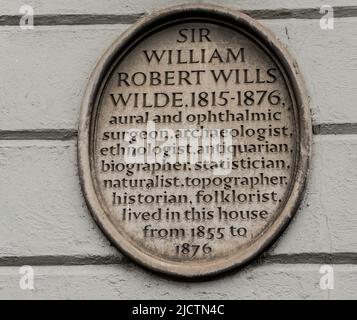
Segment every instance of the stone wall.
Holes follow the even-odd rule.
[[[316,0],[252,0],[220,0],[214,2],[241,10],[257,19],[276,34],[296,59],[303,74],[309,94],[314,129],[312,165],[306,196],[297,215],[277,242],[261,257],[245,268],[206,282],[184,282],[155,275],[131,262],[114,248],[98,228],[88,211],[79,184],[76,153],[77,124],[81,102],[88,78],[97,61],[109,45],[132,23],[142,15],[169,5],[186,3],[174,0],[103,0],[25,1],[34,8],[34,30],[23,30],[19,27],[21,0],[1,0],[0,5],[0,229],[0,298],[143,298],[182,299],[186,298],[221,299],[251,298],[256,299],[357,298],[357,112],[357,4],[355,0],[324,1]],[[33,266],[35,274],[34,290],[20,289],[20,268],[23,264]],[[320,28],[320,5],[334,5],[334,30],[324,30]],[[326,263],[334,269],[334,289],[322,290],[320,286],[320,267]]]

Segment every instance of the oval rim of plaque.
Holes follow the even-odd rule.
[[[297,210],[303,197],[309,166],[311,147],[312,131],[308,100],[304,84],[296,62],[277,38],[267,29],[252,18],[234,9],[208,4],[194,4],[170,7],[144,17],[137,22],[126,31],[114,42],[100,59],[91,75],[83,98],[79,122],[78,137],[78,155],[80,184],[88,207],[94,219],[101,229],[119,250],[138,263],[154,271],[177,277],[192,278],[212,276],[239,266],[243,266],[267,249],[281,234],[287,226]],[[242,28],[250,35],[258,39],[264,45],[268,52],[273,54],[284,69],[285,76],[288,80],[287,85],[293,102],[292,104],[296,128],[298,132],[296,139],[296,161],[294,165],[295,171],[290,173],[291,178],[290,193],[286,197],[279,216],[272,220],[272,224],[266,228],[266,232],[247,247],[225,258],[212,259],[212,261],[197,261],[194,265],[191,261],[177,262],[165,260],[159,257],[154,257],[134,245],[112,225],[101,204],[94,185],[91,168],[92,156],[90,152],[94,142],[92,119],[97,117],[96,108],[96,99],[102,89],[107,71],[113,66],[126,51],[132,47],[133,40],[141,41],[156,27],[160,26],[164,27],[166,23],[175,24],[172,22],[184,18],[189,22],[190,18],[208,19],[238,28]]]

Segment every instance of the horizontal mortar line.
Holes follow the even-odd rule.
[[[34,15],[34,26],[44,26],[67,25],[90,25],[113,24],[131,24],[135,22],[145,14],[139,13],[137,14],[118,15],[94,14],[62,14]],[[21,15],[0,15],[0,26],[19,26],[20,21],[22,17]]]
[[[77,138],[78,133],[76,129],[35,129],[33,130],[0,130],[0,140],[73,140]],[[357,134],[357,123],[343,123],[339,124],[321,124],[313,125],[313,133],[316,135],[340,135]]]
[[[34,25],[40,26],[63,25],[89,25],[112,24],[131,24],[135,22],[146,13],[137,13],[135,14],[60,14],[34,15]],[[289,9],[282,8],[284,9],[265,9],[241,10],[241,12],[245,13],[253,18],[262,20],[267,19],[320,19],[324,14],[320,14],[320,8],[311,8]],[[335,6],[333,12],[335,18],[357,17],[357,6]],[[18,26],[22,15],[0,15],[0,26]]]
[[[119,264],[126,264],[130,262],[126,257],[118,255],[99,256],[93,255],[89,256],[81,255],[59,255],[55,256],[47,255],[42,255],[40,256],[8,256],[0,257],[0,267],[9,266],[21,266],[25,265],[38,266],[47,266],[62,265],[66,266],[77,265],[96,265]]]
[[[126,257],[121,255],[114,255],[102,256],[94,255],[90,256],[80,255],[60,255],[56,256],[46,255],[40,256],[10,256],[0,257],[0,267],[17,267],[25,265],[38,266],[70,266],[93,265],[127,265],[135,263]],[[268,255],[264,254],[255,260],[250,264],[257,266],[267,264],[350,264],[357,265],[357,253],[346,253],[309,253],[287,254]]]
[[[242,10],[240,11],[254,18],[259,20],[274,19],[321,19],[326,13],[320,13],[320,7],[316,8],[312,8],[290,9],[268,9],[246,10]],[[333,6],[333,13],[335,18],[357,17],[357,6]]]
[[[77,136],[77,130],[73,129],[43,129],[45,130],[38,129],[33,130],[0,130],[0,140],[74,140]]]
[[[357,134],[357,123],[348,123],[332,124],[334,123],[329,124],[325,124],[321,124],[313,125],[313,133],[316,135],[336,135],[353,134]]]
[[[288,254],[284,254],[264,255],[258,258],[258,263],[280,264],[342,264],[357,264],[357,253],[342,252],[340,253],[308,253]]]

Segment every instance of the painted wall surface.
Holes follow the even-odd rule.
[[[81,102],[88,78],[97,61],[109,45],[125,30],[141,16],[167,6],[186,3],[178,0],[66,0],[62,1],[48,0],[0,0],[0,7],[0,298],[34,299],[38,298],[67,299],[81,298],[138,299],[188,299],[192,298],[213,299],[357,299],[357,18],[357,0],[351,0],[248,0],[215,0],[216,4],[227,5],[251,15],[277,35],[296,59],[305,80],[309,96],[314,130],[312,164],[306,195],[297,215],[279,240],[261,257],[245,268],[206,282],[184,282],[161,277],[143,269],[130,261],[115,249],[99,229],[88,212],[79,184],[76,153],[77,126]],[[33,7],[35,28],[24,31],[19,25],[22,15],[19,9],[24,3]],[[326,15],[319,10],[322,5],[331,5],[334,11],[333,29],[326,28]],[[24,276],[31,276],[31,269],[34,273],[33,289]],[[22,268],[28,264],[32,269]]]

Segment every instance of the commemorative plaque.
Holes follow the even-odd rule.
[[[275,37],[252,18],[230,9],[205,5],[190,5],[166,9],[143,19],[132,27],[113,44],[98,63],[90,79],[83,102],[80,119],[78,145],[80,175],[83,192],[89,208],[97,223],[116,246],[124,253],[144,266],[167,274],[185,277],[196,277],[212,275],[246,263],[260,253],[277,238],[297,210],[304,189],[310,153],[311,129],[308,105],[298,67]]]

